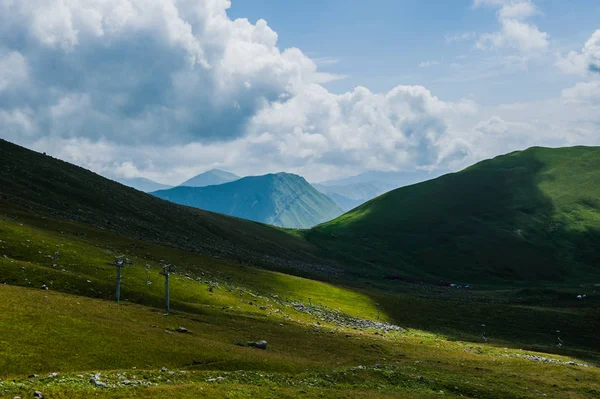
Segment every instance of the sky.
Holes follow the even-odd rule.
[[[355,175],[367,171],[457,170],[486,158],[532,146],[600,145],[600,2],[588,0],[319,0],[289,1],[271,0],[0,0],[0,137],[74,163],[114,179],[144,177],[166,184],[177,184],[205,170],[218,167],[244,176],[283,171],[300,174],[315,182]]]

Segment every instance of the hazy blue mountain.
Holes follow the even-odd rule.
[[[308,228],[332,219],[342,214],[343,210],[331,199],[314,188],[301,176],[283,173],[260,176],[247,177],[228,183],[203,187],[195,187],[181,186],[166,190],[157,191],[152,194],[160,198],[180,204],[260,222],[283,227],[294,228]]]
[[[173,186],[162,184],[149,179],[139,177],[141,178],[129,178],[119,179],[118,182],[122,184],[136,189],[140,191],[146,192],[150,192],[160,190],[172,188]]]
[[[434,172],[415,170],[417,171],[390,172],[370,171],[354,176],[336,180],[332,180],[319,183],[322,186],[345,186],[363,183],[382,183],[390,185],[394,188],[397,188],[433,179],[449,171],[438,171]]]
[[[367,183],[359,183],[335,186],[331,186],[320,184],[312,184],[317,190],[333,199],[340,207],[346,211],[350,210],[374,198],[395,188],[396,188],[393,184],[378,182],[371,182]]]
[[[217,169],[213,169],[206,172],[200,174],[180,184],[180,186],[195,187],[202,187],[214,185],[218,185],[234,181],[240,179],[240,176],[229,172]]]

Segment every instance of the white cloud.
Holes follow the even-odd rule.
[[[578,104],[585,103],[597,105],[600,105],[600,81],[594,81],[590,82],[585,82],[577,83],[574,87],[566,89],[562,91],[562,99],[567,103],[573,103]]]
[[[422,86],[398,86],[384,93],[374,93],[361,86],[340,95],[329,92],[320,84],[344,77],[319,70],[318,65],[331,65],[335,60],[313,60],[297,48],[279,49],[278,36],[265,21],[232,20],[227,16],[228,0],[30,0],[26,1],[0,0],[0,136],[114,177],[144,176],[167,183],[178,183],[204,170],[216,167],[244,174],[258,174],[283,170],[303,174],[310,179],[321,180],[358,173],[368,169],[391,170],[422,168],[458,168],[481,158],[533,144],[588,142],[598,131],[592,120],[598,112],[589,101],[576,107],[558,99],[553,103],[506,107],[483,108],[468,100],[444,101]],[[524,20],[532,14],[526,7],[507,8],[517,2],[479,1],[499,7],[501,19],[517,26],[499,32],[497,46],[537,50],[548,36],[540,36],[538,44],[524,44],[536,34]],[[463,80],[474,77],[461,70]]]
[[[4,54],[0,50],[0,92],[17,88],[28,80],[28,66],[25,58],[17,51],[11,51]]]
[[[539,12],[536,6],[529,0],[474,0],[474,7],[486,5],[494,7],[499,7],[498,16],[498,20],[501,26],[501,30],[497,32],[482,34],[476,42],[476,47],[483,50],[508,48],[516,50],[525,58],[531,58],[546,51],[549,46],[549,34],[545,32],[540,31],[538,27],[534,24],[527,22],[527,19],[533,16]]]
[[[420,65],[417,65],[421,68],[426,68],[438,65],[441,64],[439,63],[441,62],[433,60],[435,61],[424,61],[418,64]]]
[[[557,67],[563,72],[569,74],[578,74],[582,75],[591,74],[600,74],[600,29],[597,29],[586,42],[580,52],[572,51],[564,56],[559,53],[557,60]]]

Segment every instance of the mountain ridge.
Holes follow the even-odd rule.
[[[151,193],[160,198],[184,205],[207,210],[282,227],[295,228],[308,228],[338,216],[343,212],[330,198],[314,189],[302,176],[281,172],[258,176],[250,176],[231,182],[218,185],[202,187],[188,187],[182,186],[167,190],[162,190]]]
[[[197,187],[202,187],[214,185],[218,185],[234,181],[240,179],[240,176],[223,170],[217,169],[211,169],[211,170],[201,173],[183,182],[178,186]]]

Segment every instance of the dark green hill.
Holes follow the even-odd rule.
[[[600,271],[600,147],[574,147],[557,149],[535,148],[502,156],[479,163],[458,173],[451,174],[426,182],[398,189],[383,195],[336,219],[305,233],[308,239],[359,270],[392,279],[419,278],[443,279],[456,282],[495,281],[565,281],[598,282]]]
[[[279,269],[291,268],[304,273],[316,270],[326,274],[329,269],[326,262],[316,256],[316,248],[303,240],[283,231],[266,225],[174,204],[122,185],[82,168],[24,148],[0,139],[0,217],[25,217],[30,213],[54,216],[86,223],[125,236],[249,263]]]
[[[226,171],[216,169],[212,169],[212,170],[202,173],[180,184],[180,186],[197,187],[203,187],[213,185],[218,185],[234,181],[240,179],[240,176],[234,174]],[[168,188],[158,188],[152,191],[162,190]]]
[[[293,228],[308,228],[337,217],[343,212],[330,198],[319,192],[301,177],[296,175],[283,173],[260,176],[247,177],[236,181],[216,186],[200,187],[177,187],[172,189],[157,191],[152,194],[160,198],[180,204],[260,222],[282,227]]]

